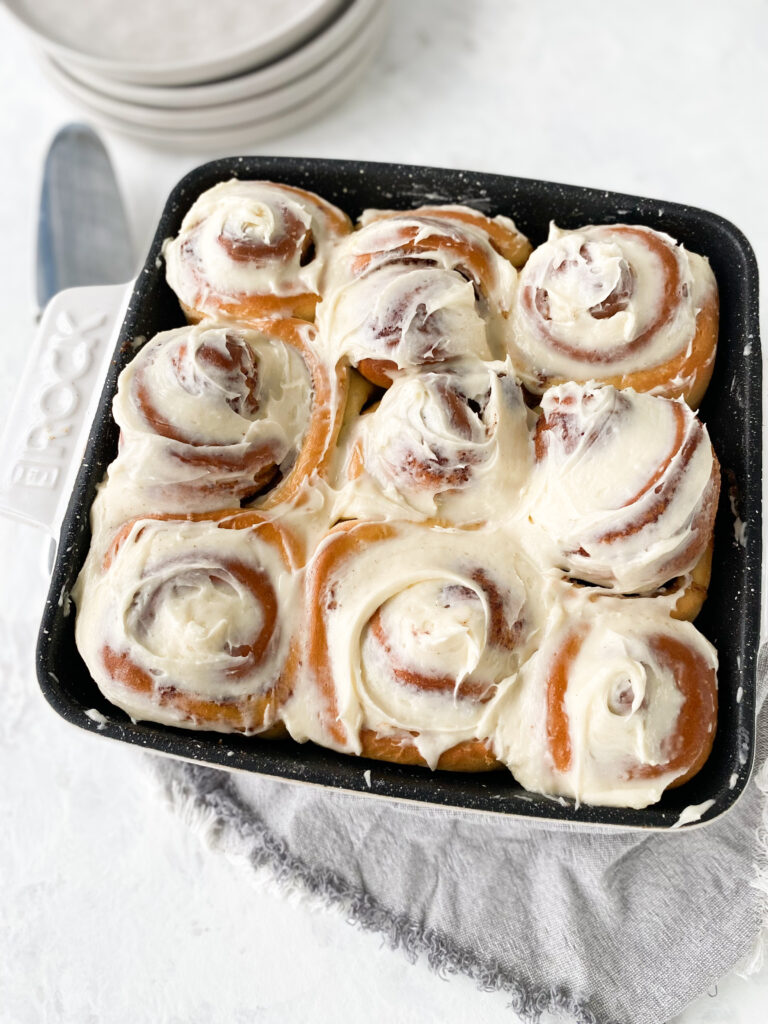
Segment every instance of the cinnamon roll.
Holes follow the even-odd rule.
[[[640,808],[659,800],[665,788],[682,784],[698,772],[709,755],[715,734],[717,706],[716,657],[714,649],[690,623],[668,619],[643,598],[609,612],[604,603],[596,616],[560,616],[523,669],[500,714],[496,748],[522,786],[541,793],[568,796],[590,804]]]
[[[683,402],[601,385],[568,383],[549,389],[542,399],[542,412],[534,438],[536,464],[527,501],[528,520],[539,532],[531,550],[572,577],[628,594],[651,592],[668,581],[692,570],[711,542],[719,491],[719,467],[705,427]]]
[[[345,358],[372,382],[386,388],[398,372],[469,355],[487,359],[503,353],[517,273],[508,253],[519,263],[530,246],[507,217],[488,218],[464,206],[423,207],[413,212],[367,211],[361,219],[362,227],[340,245],[317,318],[332,363]]]
[[[346,522],[331,530],[306,569],[307,642],[303,658],[311,695],[286,707],[285,722],[293,737],[313,739],[335,749],[393,761],[460,770],[480,770],[498,765],[489,747],[494,708],[509,684],[530,642],[532,623],[514,552],[502,537],[494,536],[495,548],[486,534],[396,522]]]
[[[515,305],[512,357],[525,385],[536,395],[564,380],[596,380],[674,398],[682,396],[694,409],[700,404],[712,374],[718,331],[718,295],[714,276],[706,259],[687,251],[667,234],[645,227],[621,224],[586,227],[566,232],[552,225],[548,242],[536,249],[522,270]]]
[[[168,283],[177,296],[189,320],[194,323],[204,317],[249,319],[270,316],[292,316],[312,320],[331,246],[352,229],[348,217],[325,199],[303,189],[262,181],[240,181],[235,179],[219,184],[201,194],[185,216],[178,236],[165,242],[164,250]]]
[[[385,219],[430,218],[443,219],[465,225],[486,235],[491,246],[496,252],[518,269],[524,265],[532,251],[531,243],[517,228],[513,220],[503,215],[488,217],[478,210],[457,204],[445,204],[438,206],[422,206],[409,211],[370,209],[365,211],[359,220],[362,226]]]
[[[339,504],[343,517],[374,518],[386,515],[411,519],[436,519],[453,524],[491,520],[515,507],[532,465],[532,450],[527,408],[509,362],[485,362],[467,359],[443,364],[433,370],[407,373],[397,378],[375,409],[360,417],[350,434],[345,474],[349,481]]]
[[[271,321],[253,321],[250,327],[235,323],[205,323],[161,333],[148,342],[122,372],[112,410],[121,431],[120,455],[109,471],[112,493],[121,492],[124,512],[180,512],[231,507],[239,501],[265,492],[261,505],[273,505],[288,499],[313,473],[322,472],[332,450],[344,408],[345,374],[328,370],[314,349],[315,327],[303,321],[289,318]]]
[[[78,607],[76,631],[77,645],[95,681],[107,698],[135,719],[221,732],[263,733],[277,725],[281,709],[291,691],[295,674],[295,639],[298,622],[297,545],[288,531],[251,513],[203,519],[138,518],[119,529],[103,558],[93,548],[73,595]]]

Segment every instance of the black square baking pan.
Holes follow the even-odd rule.
[[[128,303],[83,460],[63,523],[37,650],[38,678],[45,697],[59,714],[76,725],[148,749],[206,764],[387,797],[507,815],[644,828],[670,828],[688,808],[702,806],[682,819],[710,821],[733,805],[746,785],[752,765],[755,735],[755,674],[761,622],[761,355],[758,327],[758,274],[753,252],[742,232],[718,215],[681,205],[609,192],[499,175],[394,164],[270,157],[234,157],[207,163],[188,174],[170,194],[145,263]],[[715,530],[714,562],[709,596],[695,624],[717,648],[719,659],[719,722],[713,750],[703,770],[684,786],[666,791],[659,803],[642,810],[587,806],[524,791],[506,771],[469,775],[402,766],[346,756],[308,744],[182,730],[133,720],[107,702],[92,680],[74,644],[74,616],[66,599],[85,559],[90,541],[89,512],[97,487],[117,450],[117,431],[110,412],[118,375],[131,356],[135,340],[184,324],[183,314],[166,281],[161,251],[164,239],[177,233],[185,213],[202,191],[233,177],[274,180],[315,191],[356,218],[366,207],[405,208],[438,202],[464,203],[490,214],[506,213],[536,246],[546,239],[550,220],[567,229],[591,223],[628,222],[664,230],[693,251],[708,256],[719,284],[721,309],[719,345],[712,383],[700,411],[722,466],[723,483]]]

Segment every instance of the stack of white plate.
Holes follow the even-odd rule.
[[[9,9],[32,33],[43,68],[56,85],[100,124],[135,138],[172,148],[216,149],[254,143],[305,124],[350,93],[355,79],[368,65],[385,29],[386,0],[92,0],[64,3],[59,0],[5,0]]]

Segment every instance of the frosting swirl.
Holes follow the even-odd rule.
[[[232,180],[220,183],[203,193],[186,213],[178,236],[163,245],[168,281],[191,320],[224,315],[243,318],[273,315],[293,315],[312,320],[320,291],[322,277],[332,244],[352,228],[348,218],[334,206],[312,192],[269,182]]]
[[[685,396],[695,406],[701,398],[711,375],[717,335],[717,291],[708,261],[677,244],[669,235],[648,228],[621,224],[590,226],[567,232],[552,225],[548,242],[535,250],[522,272],[514,316],[513,359],[528,389],[540,394],[549,384],[567,380],[583,381],[595,378],[672,397]]]
[[[518,556],[500,535],[494,560],[488,558],[488,537],[471,531],[449,530],[406,523],[348,522],[335,528],[318,548],[307,568],[308,645],[304,658],[312,680],[316,700],[290,704],[285,711],[285,723],[296,738],[315,738],[338,749],[379,756],[383,744],[391,757],[404,750],[433,767],[459,745],[478,768],[494,763],[487,750],[494,708],[518,667],[532,631],[531,610],[527,608],[526,590],[516,569]]]
[[[408,212],[366,211],[361,220],[362,226],[340,246],[326,293],[317,314],[331,360],[347,359],[374,383],[387,387],[398,372],[469,354],[485,359],[504,350],[507,316],[516,284],[516,272],[512,263],[498,253],[504,246],[493,241],[488,226],[512,236],[506,251],[522,252],[529,243],[511,226],[503,225],[465,207],[430,207]]]
[[[714,736],[717,703],[716,656],[713,648],[690,623],[670,620],[645,601],[635,601],[631,608],[603,609],[591,617],[571,616],[551,627],[540,646],[525,666],[499,717],[497,749],[523,787],[544,793],[564,795],[595,805],[642,807],[658,800],[666,787],[682,783],[698,771],[709,754]]]
[[[321,470],[330,454],[343,410],[346,377],[341,372],[331,375],[314,351],[315,327],[302,321],[287,318],[277,321],[253,321],[251,325],[209,322],[161,333],[145,345],[120,375],[112,411],[121,430],[120,456],[110,469],[111,499],[124,517],[150,511],[177,512],[223,508],[268,490],[264,505],[285,500],[310,473]]]
[[[536,467],[532,475],[527,507],[529,520],[541,533],[533,548],[544,561],[559,566],[571,576],[625,593],[647,592],[692,569],[705,552],[710,541],[719,492],[719,468],[705,428],[684,403],[607,386],[569,383],[550,389],[542,398],[542,414],[535,432]]]
[[[271,727],[292,685],[292,647],[295,625],[297,545],[286,531],[249,513],[234,517],[197,521],[154,518],[131,520],[116,535],[100,565],[93,551],[78,585],[77,644],[91,672],[105,695],[132,717],[198,729],[255,732]]]
[[[351,433],[346,473],[351,482],[339,502],[340,514],[362,518],[391,514],[411,519],[438,518],[442,521],[467,523],[490,518],[492,511],[503,506],[506,514],[516,504],[533,462],[527,411],[509,363],[463,360],[444,364],[437,370],[405,374],[394,382],[374,410],[362,416]]]

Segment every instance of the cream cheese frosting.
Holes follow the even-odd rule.
[[[535,585],[536,572],[508,532],[451,529],[400,522],[381,523],[357,521],[330,532],[307,567],[307,605],[310,615],[309,646],[304,655],[310,687],[297,692],[284,711],[285,724],[296,739],[313,739],[349,752],[361,752],[361,730],[368,728],[380,736],[407,737],[433,768],[443,752],[463,741],[491,737],[497,706],[546,620],[550,589]]]
[[[331,360],[347,359],[355,366],[364,359],[389,360],[400,370],[471,354],[485,359],[506,351],[507,320],[517,283],[517,273],[512,263],[500,256],[483,230],[471,222],[451,218],[452,214],[476,215],[474,211],[461,207],[442,207],[392,215],[374,210],[361,218],[362,227],[339,244],[329,275],[326,290],[316,315]]]
[[[537,651],[523,667],[516,687],[510,689],[496,735],[497,752],[525,788],[548,794],[568,796],[590,804],[641,807],[657,801],[666,787],[686,774],[711,746],[715,726],[717,657],[713,648],[691,624],[668,619],[651,601],[593,603],[590,615],[555,615]]]
[[[548,242],[536,249],[522,270],[514,316],[514,332],[511,353],[524,384],[538,393],[549,380],[584,380],[594,377],[623,376],[646,368],[661,366],[689,348],[696,331],[697,316],[717,288],[707,259],[688,251],[667,234],[647,228],[624,225],[592,225],[569,232],[551,224]]]
[[[309,426],[313,402],[313,382],[300,350],[266,333],[239,325],[210,322],[162,333],[149,341],[121,373],[112,412],[121,431],[120,453],[109,471],[111,499],[123,518],[150,511],[171,512],[225,508],[270,482],[277,472],[286,476],[297,457]]]
[[[406,266],[396,263],[386,263],[361,277],[353,278],[333,292],[324,300],[318,313],[324,337],[328,340],[332,359],[347,358],[353,366],[367,358],[385,358],[395,363],[400,370],[468,354],[490,359],[485,320],[478,310],[472,283],[453,270],[432,266]]]
[[[441,365],[440,369],[408,373],[398,378],[386,392],[376,408],[358,419],[347,441],[346,483],[342,483],[337,507],[342,518],[375,518],[386,514],[415,520],[431,518],[454,523],[495,522],[510,514],[531,471],[532,459],[529,414],[509,362],[486,362],[466,358]]]
[[[346,401],[347,373],[343,368],[329,369],[316,352],[314,326],[302,320],[283,318],[274,320],[256,319],[247,323],[207,321],[158,335],[147,343],[120,375],[113,411],[121,432],[118,458],[109,467],[106,483],[100,489],[94,509],[100,527],[113,528],[134,515],[156,512],[185,513],[230,508],[244,502],[285,513],[303,505],[302,520],[318,505],[303,486],[308,479],[319,485],[332,455]],[[322,534],[332,523],[329,515],[318,528]]]
[[[484,234],[497,252],[517,268],[524,264],[532,251],[532,245],[517,227],[513,219],[502,214],[487,216],[476,209],[462,204],[445,203],[438,206],[423,206],[410,211],[369,208],[363,211],[358,221],[360,227],[365,227],[374,222],[389,219],[407,219],[411,216],[423,217],[444,217],[458,224],[468,225]]]
[[[202,194],[191,207],[184,218],[178,236],[166,240],[163,248],[168,282],[183,304],[190,309],[206,315],[217,315],[253,296],[292,296],[305,294],[318,295],[331,243],[350,228],[348,220],[338,209],[312,193],[274,183],[233,179],[218,184]]]
[[[184,698],[220,703],[267,696],[281,679],[295,631],[298,581],[279,548],[256,529],[222,529],[217,523],[142,518],[126,526],[106,557],[94,546],[79,579],[74,596],[78,607],[76,637],[79,650],[105,696],[132,717],[192,728],[217,728],[228,732],[227,720],[216,718],[213,725],[190,710]]]
[[[692,569],[709,544],[719,489],[719,470],[706,429],[683,402],[593,383],[582,385],[571,382],[549,389],[541,400],[542,416],[536,432],[537,457],[524,506],[535,537],[530,547],[544,565],[557,565],[573,577],[626,593],[647,592]]]

